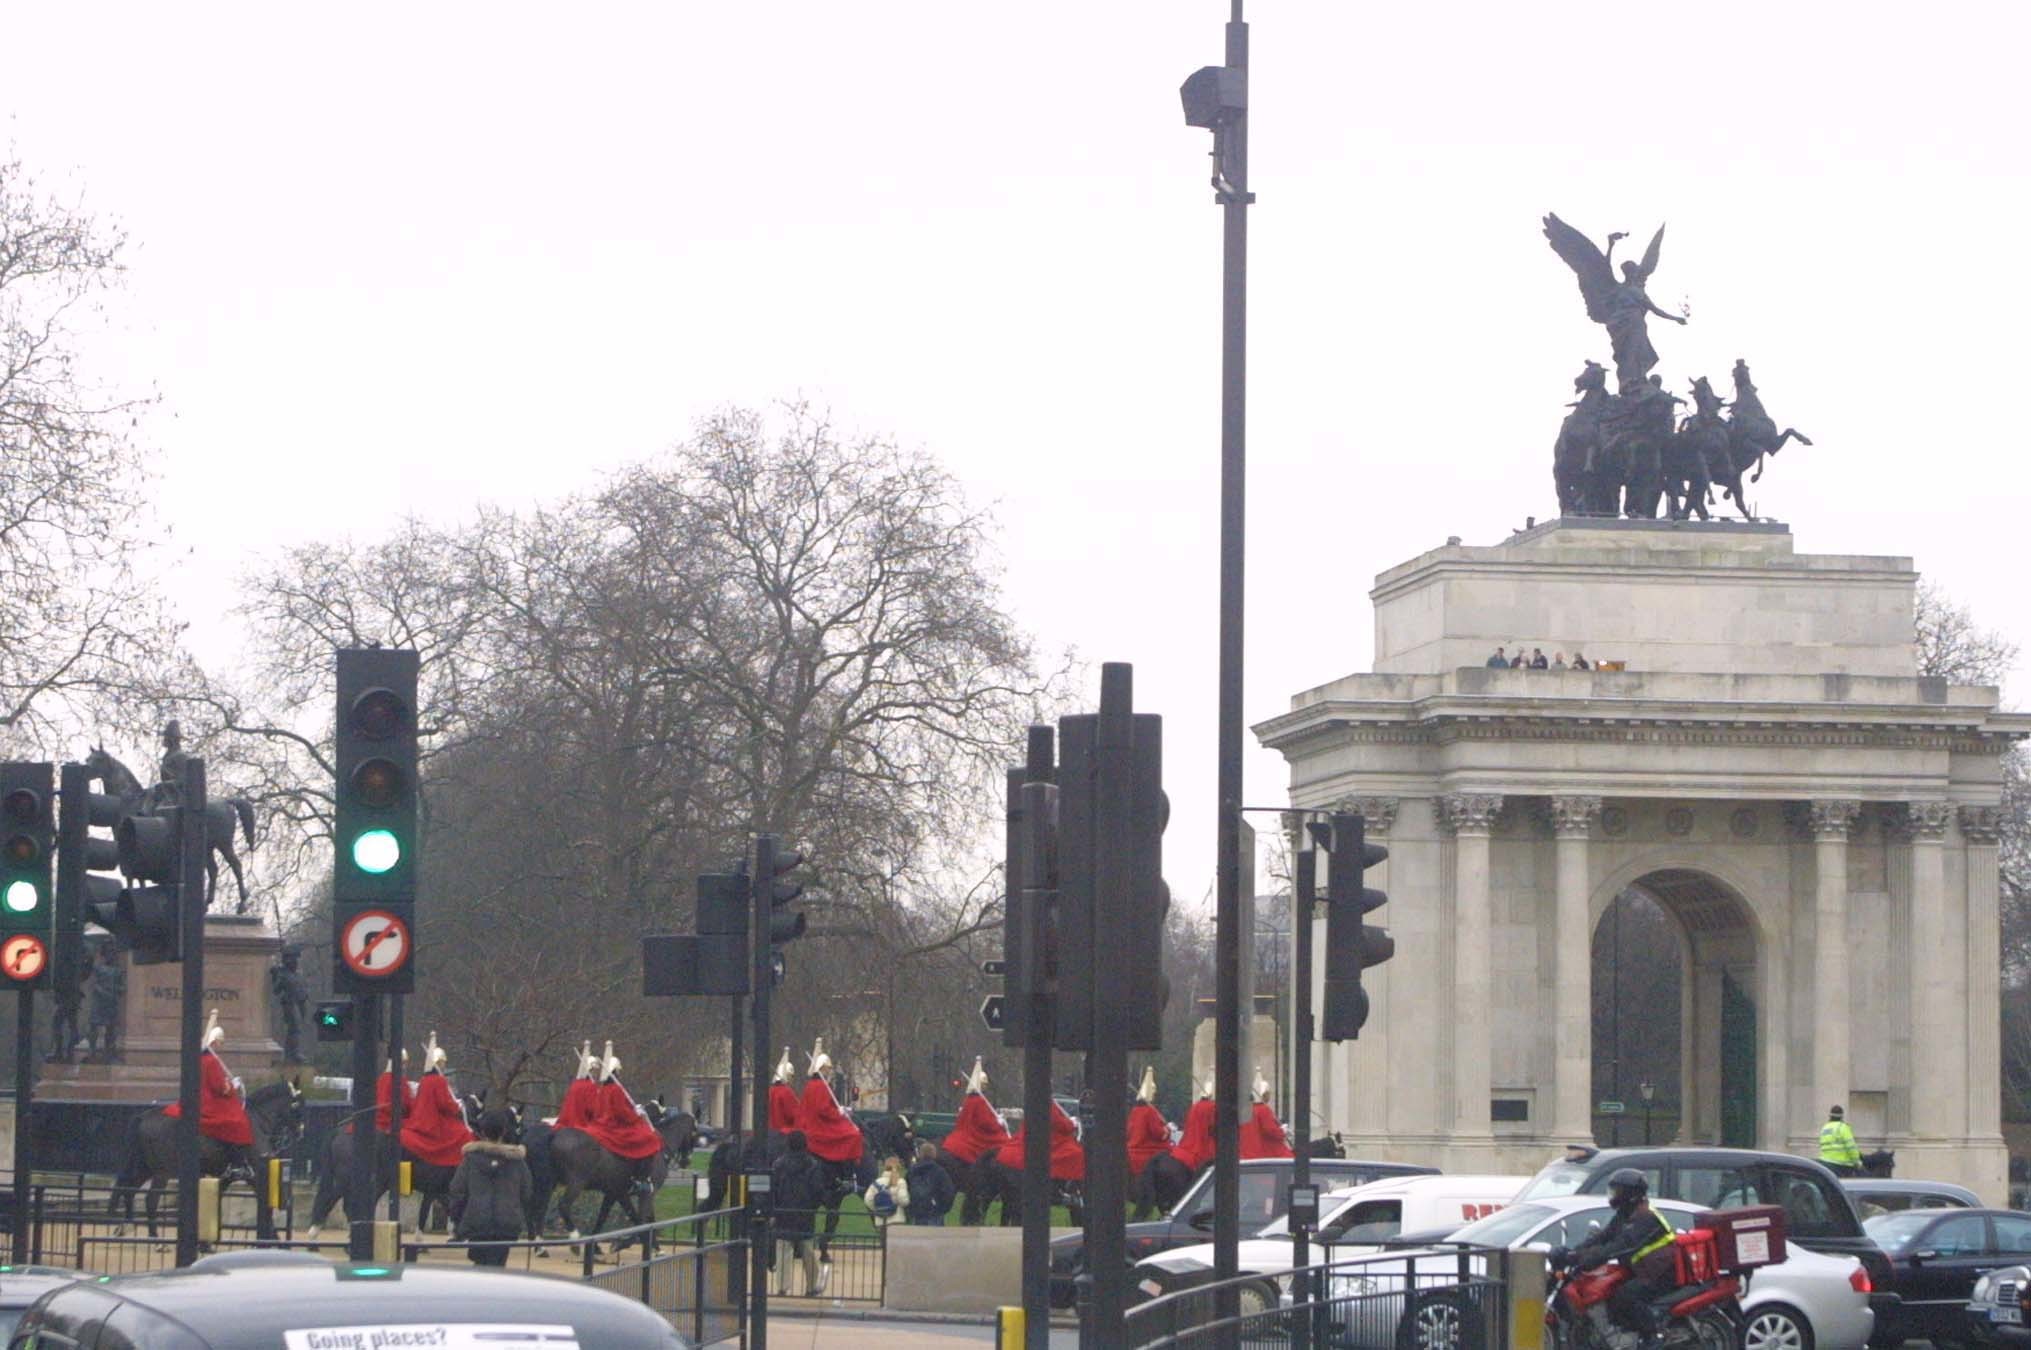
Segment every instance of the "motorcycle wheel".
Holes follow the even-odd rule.
[[[1737,1329],[1736,1320],[1720,1308],[1708,1308],[1695,1315],[1692,1328],[1700,1350],[1737,1350]]]

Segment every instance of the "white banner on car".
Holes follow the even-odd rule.
[[[407,1323],[297,1329],[285,1331],[285,1350],[511,1350],[515,1347],[539,1347],[543,1350],[579,1350],[575,1330],[568,1325],[431,1322]]]

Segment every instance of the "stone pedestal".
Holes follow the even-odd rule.
[[[122,1063],[45,1063],[36,1090],[39,1096],[72,1100],[143,1101],[166,1100],[176,1096],[182,1047],[181,1021],[182,966],[174,964],[135,966],[129,963],[120,1037]],[[216,1009],[226,1037],[219,1053],[230,1071],[253,1085],[277,1075],[282,1067],[282,1048],[275,1036],[268,973],[284,943],[261,917],[212,914],[205,923],[205,1008]]]

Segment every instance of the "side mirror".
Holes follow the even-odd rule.
[[[1600,1220],[1591,1220],[1588,1225],[1588,1229],[1589,1233],[1596,1233],[1600,1231],[1603,1225]]]
[[[1193,1215],[1188,1221],[1190,1226],[1199,1230],[1210,1230],[1214,1225],[1215,1214],[1210,1209]]]

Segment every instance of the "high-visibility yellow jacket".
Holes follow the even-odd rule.
[[[1856,1167],[1860,1166],[1861,1158],[1854,1134],[1847,1123],[1840,1119],[1831,1119],[1823,1125],[1819,1135],[1819,1155],[1821,1161],[1829,1164]]]

